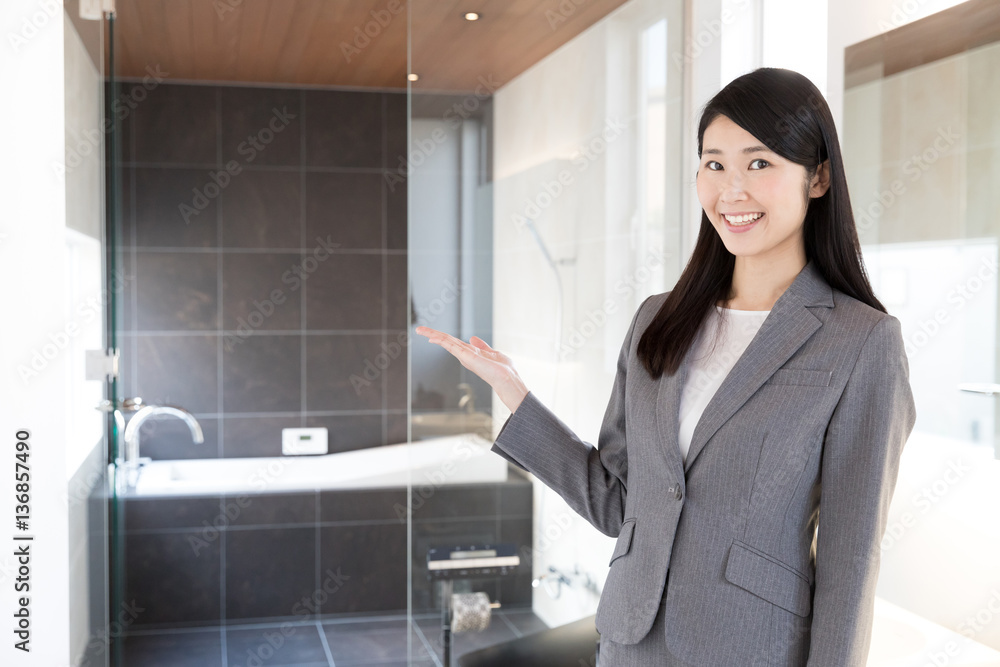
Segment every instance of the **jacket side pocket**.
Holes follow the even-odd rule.
[[[790,566],[738,540],[734,540],[731,546],[725,573],[726,580],[765,600],[801,617],[809,616],[812,604],[812,587],[808,579]]]
[[[609,566],[617,559],[627,554],[630,548],[632,540],[635,524],[635,518],[630,518],[625,521],[622,526],[613,552],[609,562]]]

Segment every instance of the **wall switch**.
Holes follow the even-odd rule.
[[[286,456],[311,455],[324,455],[328,453],[328,428],[288,428],[282,429],[282,454]]]

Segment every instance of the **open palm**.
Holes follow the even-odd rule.
[[[416,333],[427,337],[429,341],[440,346],[456,357],[461,364],[481,378],[491,386],[511,412],[515,410],[528,392],[516,371],[510,358],[503,353],[490,347],[485,341],[473,335],[468,343],[443,332],[424,326],[419,326],[415,329]]]

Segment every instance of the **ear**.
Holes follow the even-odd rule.
[[[822,196],[828,191],[830,184],[830,163],[828,158],[819,165],[810,183],[809,192],[810,198],[817,198]]]

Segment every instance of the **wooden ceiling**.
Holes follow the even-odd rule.
[[[845,87],[849,88],[916,67],[1000,40],[1000,3],[995,0],[969,0],[956,6],[850,46],[845,51]]]
[[[412,70],[420,76],[413,90],[474,91],[484,80],[503,85],[623,4],[623,0],[416,0],[406,3],[401,0],[117,0],[115,32],[117,71],[118,77],[142,77],[155,66],[169,74],[169,79],[274,84],[393,88],[406,88],[408,21],[412,32]],[[471,10],[481,14],[479,21],[466,21],[463,15]]]

